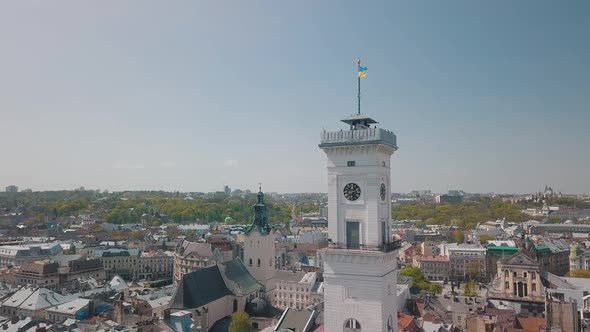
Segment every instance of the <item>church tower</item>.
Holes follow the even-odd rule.
[[[319,146],[327,155],[329,247],[324,251],[324,298],[325,304],[324,323],[326,332],[347,331],[397,331],[397,251],[400,242],[392,239],[389,226],[391,217],[390,158],[397,149],[395,133],[376,126],[376,121],[359,113],[349,118],[341,121],[348,125],[347,130],[321,133],[321,142]]]
[[[273,280],[275,276],[275,238],[268,222],[266,207],[264,200],[264,195],[260,189],[257,195],[257,202],[254,206],[254,219],[250,228],[246,231],[244,239],[244,263],[251,275],[260,283],[265,287],[266,294],[270,294],[273,288]]]

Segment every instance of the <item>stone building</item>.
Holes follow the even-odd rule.
[[[489,292],[489,297],[495,299],[500,299],[544,303],[544,289],[541,280],[541,270],[539,262],[527,251],[522,249],[515,254],[497,262],[497,275],[493,282],[492,287]]]
[[[479,245],[471,244],[448,245],[448,253],[450,265],[450,278],[453,280],[465,280],[469,278],[474,278],[480,280],[485,279],[486,273],[486,249]]]
[[[116,274],[126,280],[132,280],[137,277],[137,268],[139,257],[139,250],[135,248],[115,247],[106,247],[94,251],[95,257],[101,261],[105,269],[106,279],[112,279]]]
[[[147,280],[152,281],[166,279],[170,279],[173,277],[174,261],[174,252],[159,250],[157,251],[143,252],[139,258],[137,270],[137,275],[139,280]]]
[[[425,241],[420,244],[420,246],[421,252],[423,256],[437,256],[441,255],[440,246],[439,248],[438,243],[437,243],[433,241]]]
[[[272,304],[279,309],[292,308],[299,310],[304,309],[312,305],[318,304],[318,297],[314,297],[314,287],[317,281],[317,274],[314,272],[300,272],[284,271],[278,270],[276,273],[275,283],[272,300]]]
[[[14,245],[0,246],[0,267],[16,266],[20,266],[25,263],[30,262],[47,259],[51,259],[57,256],[62,255],[63,251],[62,246],[58,243],[43,243],[41,244]]]
[[[450,268],[449,257],[443,256],[414,256],[414,266],[418,267],[423,273],[426,278],[431,281],[447,281],[449,277],[449,270]]]
[[[216,258],[214,258],[214,250],[210,243],[202,242],[192,242],[184,239],[175,250],[173,261],[174,285],[178,285],[184,274],[199,270],[200,269],[216,265]],[[223,261],[218,253],[218,260]]]
[[[43,287],[50,290],[57,291],[59,288],[59,263],[46,261],[38,261],[34,262],[24,263],[16,274],[16,281],[18,285],[26,285],[39,287]]]

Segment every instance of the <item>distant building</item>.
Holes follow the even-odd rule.
[[[8,193],[17,193],[18,191],[18,187],[14,185],[10,185],[6,187],[5,190]]]
[[[58,293],[45,288],[29,287],[21,287],[17,292],[3,302],[0,311],[3,317],[22,316],[31,316],[41,317],[45,316],[45,309],[68,302],[78,297],[78,294],[74,295],[64,296]]]
[[[537,258],[541,265],[542,271],[547,271],[560,276],[566,275],[570,269],[570,247],[564,240],[555,240],[544,238],[542,243],[540,243],[534,247]]]
[[[447,281],[449,277],[449,272],[450,266],[449,261],[449,257],[443,256],[422,256],[414,256],[414,266],[418,267],[423,273],[426,278],[431,281]]]
[[[442,195],[439,195],[435,196],[435,204],[452,203],[459,203],[463,202],[465,196],[461,195],[455,195],[446,194]]]
[[[514,301],[522,304],[523,308],[530,312],[539,312],[542,308],[545,298],[545,291],[541,279],[542,270],[540,264],[528,250],[521,248],[519,251],[510,257],[499,260],[497,264],[497,273],[495,278],[489,291],[489,298],[499,300]]]
[[[510,257],[511,256],[518,252],[518,248],[515,246],[503,246],[491,245],[486,248],[487,253],[486,256],[486,267],[487,277],[489,281],[496,275],[497,271],[497,264],[499,260]]]
[[[299,310],[305,309],[311,305],[315,305],[319,303],[322,297],[313,295],[314,287],[317,281],[317,274],[314,272],[308,272],[276,271],[275,280],[274,294],[272,297],[272,302],[274,306],[281,309],[292,308]]]
[[[39,261],[35,262],[30,262],[24,263],[16,274],[16,281],[18,285],[25,285],[43,287],[55,291],[59,290],[59,263],[56,262],[52,263],[45,261]]]
[[[96,258],[100,260],[104,267],[107,279],[110,279],[117,275],[127,280],[132,280],[137,277],[138,262],[139,256],[139,250],[135,248],[113,247],[95,250],[94,254]]]
[[[452,280],[465,280],[470,277],[482,280],[486,277],[486,249],[481,246],[472,244],[454,244],[447,247],[450,264],[450,276]]]
[[[56,256],[62,255],[63,249],[59,243],[43,243],[41,244],[13,245],[5,246],[0,246],[0,267],[19,266],[25,263],[39,260],[50,259]]]
[[[570,271],[575,270],[590,270],[590,251],[585,251],[580,248],[578,244],[572,244],[570,251]]]
[[[172,279],[174,266],[174,252],[159,250],[158,251],[142,252],[138,262],[137,275],[139,280],[149,280],[151,281],[167,279]]]
[[[174,256],[173,268],[174,276],[174,285],[178,285],[184,274],[215,265],[215,260],[213,256],[213,251],[211,243],[201,242],[194,242],[183,240],[176,249]]]
[[[437,242],[431,241],[425,241],[420,244],[420,248],[423,256],[437,256],[441,255],[440,247],[439,247]]]
[[[47,319],[57,322],[61,322],[67,319],[81,320],[89,317],[91,313],[91,306],[92,300],[82,298],[78,298],[71,301],[53,307],[46,310],[47,315]]]

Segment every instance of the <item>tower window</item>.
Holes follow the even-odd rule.
[[[257,266],[260,266],[261,265],[261,261],[259,258],[257,261]]]
[[[347,165],[348,167],[352,167],[355,166],[355,161],[347,161]]]

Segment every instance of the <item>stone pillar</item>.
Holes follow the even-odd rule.
[[[527,278],[528,296],[531,298],[536,295],[532,293],[532,280],[531,271],[527,271]]]
[[[513,272],[509,269],[508,268],[509,274],[509,293],[512,294],[514,293],[514,287]]]

